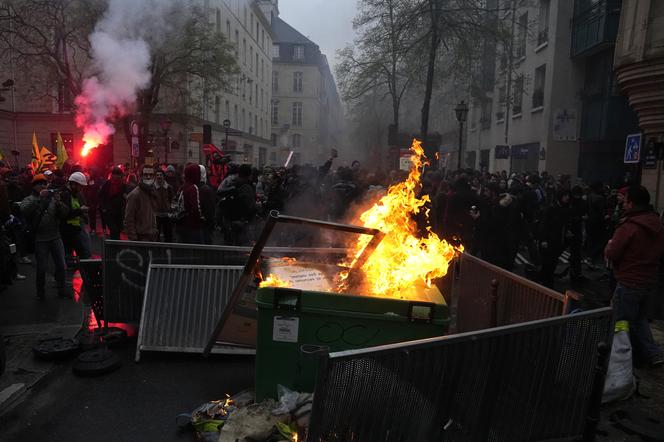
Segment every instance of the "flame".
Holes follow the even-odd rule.
[[[366,284],[365,291],[377,296],[402,298],[406,296],[417,296],[412,287],[423,283],[431,288],[432,280],[446,275],[450,263],[458,251],[462,251],[463,247],[456,248],[436,235],[428,224],[429,214],[425,206],[430,200],[428,195],[417,197],[421,186],[422,168],[428,164],[420,141],[414,139],[411,148],[411,168],[407,179],[390,187],[384,197],[361,215],[360,220],[365,227],[378,229],[386,235],[376,249],[361,268]],[[352,248],[353,261],[341,264],[351,268],[371,239],[370,235],[362,235]],[[412,216],[418,214],[423,210],[427,224],[425,237],[419,237],[417,226]],[[342,272],[339,291],[348,290],[348,272]]]
[[[280,279],[277,275],[273,274],[269,274],[261,283],[260,281],[259,287],[282,287],[286,288],[289,287],[293,287],[291,282]]]
[[[88,319],[88,330],[91,331],[96,329],[100,326],[99,325],[92,309],[90,309],[90,313]]]
[[[87,157],[92,149],[96,148],[104,142],[104,137],[95,130],[89,130],[91,131],[86,131],[83,137],[84,145],[81,151],[81,157]]]
[[[297,432],[293,432],[292,437],[292,442],[298,442],[298,436]]]

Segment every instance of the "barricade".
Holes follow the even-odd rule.
[[[561,315],[567,312],[572,292],[562,294],[468,254],[460,254],[458,265],[454,266],[456,282],[453,291],[456,302],[456,332],[460,333],[519,323]]]
[[[143,304],[143,298],[150,264],[209,265],[244,265],[251,248],[247,247],[199,245],[186,244],[106,240],[103,249],[103,287],[105,319],[111,322],[139,323]],[[344,256],[345,249],[317,248],[301,248],[269,247],[264,250],[264,255],[277,256],[323,255],[333,256]]]
[[[215,326],[216,321],[226,307],[230,295],[242,272],[243,266],[212,266],[166,265],[151,264],[149,268],[144,300],[138,336],[135,361],[139,362],[142,351],[153,351],[191,353],[201,353]],[[255,354],[255,350],[246,348],[226,346],[215,346],[212,352],[228,354]]]
[[[308,441],[358,441],[371,440],[394,441],[530,441],[586,435],[585,440],[590,440],[596,426],[612,336],[611,308],[597,310],[474,332],[358,350],[321,355]]]

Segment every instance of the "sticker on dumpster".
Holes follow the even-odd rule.
[[[299,318],[295,317],[290,317],[280,316],[274,318],[273,327],[273,341],[294,343],[298,342]]]

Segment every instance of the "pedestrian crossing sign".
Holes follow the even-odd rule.
[[[624,157],[624,163],[629,164],[639,163],[641,158],[641,133],[627,135],[626,142]]]

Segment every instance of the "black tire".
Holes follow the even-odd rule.
[[[84,377],[93,377],[100,376],[118,369],[122,363],[119,357],[106,348],[99,348],[81,353],[72,367],[73,374]]]
[[[37,358],[44,360],[61,360],[72,356],[78,353],[80,349],[80,342],[76,339],[66,339],[59,337],[55,338],[41,340],[33,346],[33,352]]]

